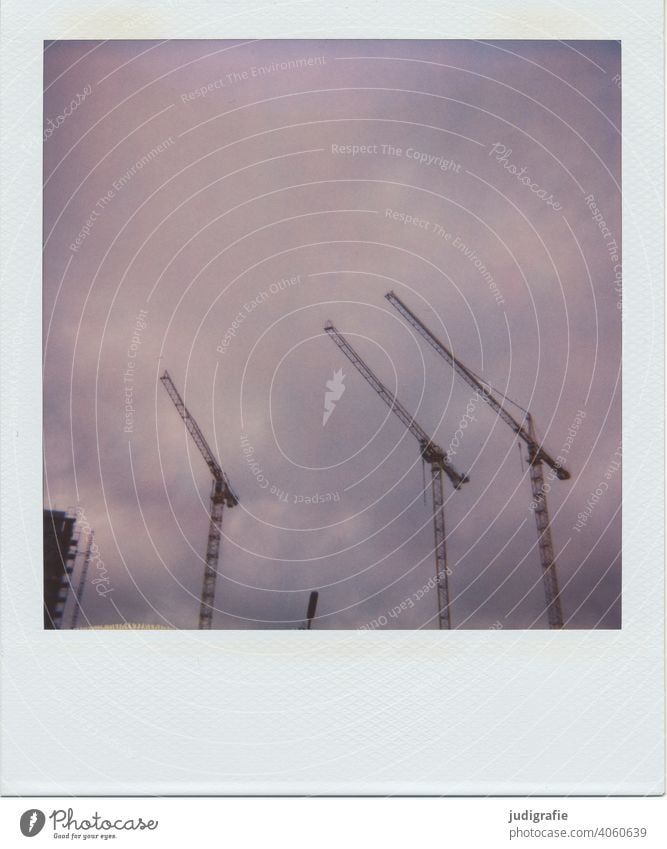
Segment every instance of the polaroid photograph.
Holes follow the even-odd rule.
[[[19,23],[17,3],[5,8],[4,114],[17,122],[6,134],[3,464],[4,795],[657,795],[663,789],[662,430],[661,7],[644,1],[644,18],[624,21],[623,4],[588,3],[562,18],[503,17],[501,4],[485,3],[489,16],[429,21],[429,9],[403,10],[389,27],[360,25],[336,11],[327,25],[290,8],[284,21],[231,17],[231,4],[202,8],[192,28],[175,26],[189,4],[138,5],[117,20],[79,10],[71,26],[45,6],[35,24]],[[53,834],[77,829],[55,816]]]
[[[183,629],[442,629],[621,628],[621,484],[621,48],[619,43],[420,41],[174,41],[166,42],[48,42],[44,55],[44,627],[157,627]],[[546,89],[550,102],[536,106],[537,94]]]

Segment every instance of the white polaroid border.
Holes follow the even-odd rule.
[[[417,4],[370,0],[363,3],[293,2],[243,5],[237,2],[111,2],[4,0],[2,36],[2,394],[2,792],[7,795],[258,794],[659,794],[663,792],[663,302],[662,5],[658,0],[531,2],[424,0]],[[624,352],[623,361],[623,628],[617,631],[529,631],[440,633],[387,631],[301,632],[42,631],[41,273],[42,52],[44,39],[117,39],[126,38],[350,38],[621,39],[623,79]]]

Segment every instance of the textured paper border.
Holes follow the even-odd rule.
[[[658,2],[498,3],[427,2],[410,7],[398,2],[369,2],[345,8],[322,2],[270,4],[247,11],[237,2],[97,4],[6,1],[3,5],[2,48],[3,114],[2,455],[2,791],[6,794],[486,794],[655,794],[663,792],[663,559],[662,434],[663,398],[662,99],[662,7]],[[623,52],[624,375],[623,630],[606,632],[452,632],[444,644],[438,632],[310,632],[307,644],[300,632],[43,632],[41,620],[41,138],[42,44],[45,39],[89,39],[136,38],[436,38],[621,39]]]

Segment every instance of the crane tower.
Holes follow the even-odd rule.
[[[536,437],[533,419],[530,413],[526,412],[524,422],[517,421],[491,393],[489,388],[469,369],[458,360],[449,350],[410,310],[393,291],[384,296],[403,317],[454,370],[466,383],[478,392],[497,414],[528,446],[528,459],[540,558],[548,619],[550,628],[558,629],[563,627],[563,615],[544,481],[543,464],[547,464],[561,481],[571,478],[569,472],[546,452]]]
[[[299,628],[299,630],[312,630],[312,622],[316,613],[319,595],[318,591],[311,591],[309,598],[307,610],[306,619],[303,624]]]
[[[223,508],[226,506],[231,508],[238,503],[238,499],[220,465],[216,459],[198,425],[187,409],[168,372],[166,370],[160,379],[184,422],[188,431],[203,457],[213,477],[210,498],[210,516],[204,577],[201,598],[198,629],[210,629],[212,621],[221,535]]]
[[[448,461],[446,452],[432,441],[425,431],[408,412],[395,395],[388,390],[340,333],[336,329],[330,321],[323,328],[364,378],[419,442],[421,455],[430,466],[435,546],[436,574],[438,593],[438,621],[440,629],[451,629],[450,601],[446,552],[446,540],[444,510],[444,498],[442,473],[447,474],[456,490],[470,479],[456,471]]]

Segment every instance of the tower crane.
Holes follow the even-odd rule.
[[[558,629],[563,627],[563,614],[544,482],[543,465],[547,464],[561,481],[571,478],[569,472],[549,455],[537,439],[532,415],[527,411],[523,422],[517,421],[491,393],[488,387],[469,369],[458,360],[449,350],[410,310],[393,291],[384,296],[404,318],[455,371],[466,383],[478,392],[497,414],[528,446],[528,459],[540,558],[548,618],[550,628]]]
[[[210,629],[212,621],[221,535],[223,508],[236,506],[238,500],[225,474],[216,459],[197,423],[187,409],[168,372],[166,370],[160,379],[184,422],[188,431],[203,457],[213,477],[210,498],[210,517],[205,568],[198,625],[199,629]]]
[[[469,478],[459,473],[448,461],[446,452],[436,444],[432,440],[401,403],[395,395],[388,390],[330,321],[323,328],[364,378],[419,442],[420,452],[424,460],[429,463],[431,471],[431,484],[435,546],[436,575],[438,594],[438,620],[440,629],[451,629],[450,602],[447,564],[442,471],[448,476],[457,491]]]
[[[312,626],[312,622],[316,613],[319,595],[318,591],[311,591],[308,603],[306,619],[303,624],[299,628],[299,630],[311,630]]]

